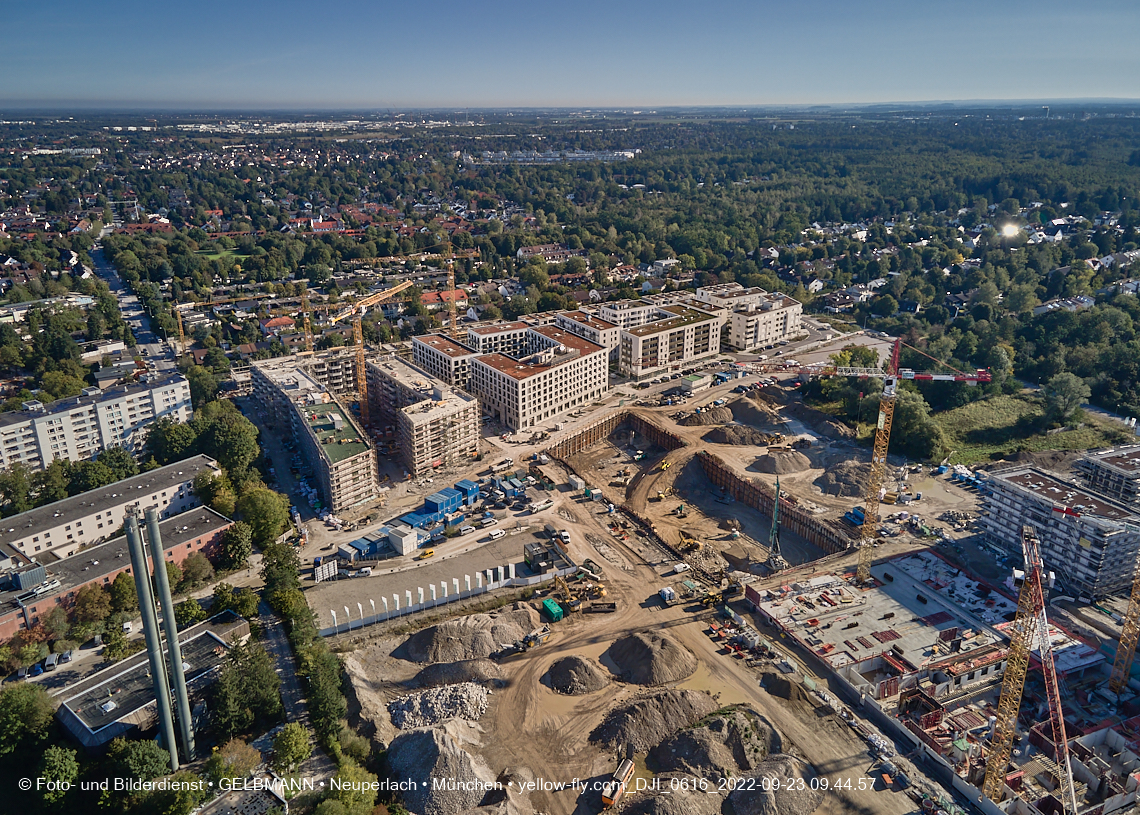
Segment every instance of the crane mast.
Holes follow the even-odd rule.
[[[860,531],[859,553],[856,580],[860,585],[871,581],[870,570],[874,544],[879,522],[879,507],[883,481],[885,474],[890,436],[897,396],[898,378],[897,372],[901,341],[895,340],[880,402],[870,470],[864,501],[864,519]]]
[[[1043,571],[1038,539],[1031,526],[1022,528],[1022,545],[1025,564],[1025,576],[1019,592],[1017,613],[1009,632],[1011,639],[982,792],[995,803],[1000,803],[1003,793],[1034,636],[1037,640],[1048,700],[1051,726],[1057,764],[1061,772],[1060,784],[1061,802],[1066,815],[1077,815],[1077,804],[1059,690],[1047,620]]]

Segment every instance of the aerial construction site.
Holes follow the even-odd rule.
[[[1024,528],[1021,553],[999,552],[970,532],[987,496],[982,479],[870,456],[840,426],[796,400],[792,389],[771,382],[717,399],[623,406],[552,442],[542,458],[519,470],[553,486],[544,523],[569,565],[551,580],[462,609],[371,626],[339,641],[352,686],[352,711],[386,750],[392,777],[412,785],[403,802],[416,813],[498,812],[763,813],[770,815],[863,812],[1109,813],[1134,807],[1140,758],[1140,711],[1128,682],[1135,637],[1122,648],[1111,684],[1112,650],[1045,602],[1055,574],[1043,564],[1033,527]],[[531,528],[520,521],[504,541]]]

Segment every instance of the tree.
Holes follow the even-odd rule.
[[[111,584],[110,591],[111,607],[118,612],[134,612],[139,608],[137,591],[133,577],[125,572],[120,572]]]
[[[247,469],[256,458],[260,451],[257,441],[257,428],[236,409],[230,401],[212,403],[195,416],[194,424],[199,428],[199,448],[201,452],[214,458],[233,478],[235,472]]]
[[[207,471],[196,476],[193,485],[194,494],[205,504],[220,514],[231,518],[235,510],[236,498],[228,478],[224,473],[219,476]]]
[[[143,801],[137,809],[159,815],[190,815],[209,795],[199,775],[184,769],[173,774],[170,779],[172,783],[169,789],[162,789],[151,792]]]
[[[39,777],[50,782],[55,782],[55,789],[43,789],[42,794],[45,802],[51,805],[57,803],[65,797],[69,786],[77,780],[79,772],[79,765],[76,751],[57,745],[52,745],[45,750],[41,759],[39,767]]]
[[[219,389],[219,384],[213,373],[208,368],[196,365],[189,368],[186,373],[186,377],[189,383],[191,394],[192,404],[195,409],[199,409],[208,403],[216,400]]]
[[[132,477],[138,474],[139,470],[138,465],[131,454],[126,448],[119,446],[114,446],[101,451],[96,459],[107,466],[114,474],[116,481]]]
[[[113,740],[108,749],[107,757],[115,775],[146,781],[165,775],[170,769],[170,753],[152,740],[134,741],[120,737]]]
[[[63,606],[56,606],[44,617],[41,623],[50,640],[56,640],[60,639],[66,635],[70,627],[67,611]]]
[[[1081,378],[1070,372],[1063,372],[1054,376],[1045,384],[1043,391],[1045,402],[1045,415],[1048,421],[1061,424],[1067,421],[1091,395],[1091,389]]]
[[[877,316],[886,317],[892,316],[898,311],[899,305],[897,300],[889,294],[885,294],[876,298],[871,307],[871,312]]]
[[[339,801],[350,815],[367,815],[374,805],[377,794],[375,784],[377,780],[375,775],[368,772],[353,761],[347,759],[340,764],[338,775],[341,782],[339,789],[331,791],[330,798]]]
[[[32,508],[31,490],[32,482],[27,466],[21,462],[16,462],[8,469],[0,473],[0,498],[3,502],[4,516],[20,513]]]
[[[291,722],[286,724],[273,740],[273,752],[272,767],[279,774],[291,773],[311,755],[312,748],[308,731],[301,725],[295,722]]]
[[[76,595],[73,614],[76,621],[82,623],[96,623],[101,622],[110,614],[112,605],[110,595],[99,584],[88,584],[80,589]]]
[[[54,705],[47,693],[40,685],[30,683],[10,684],[0,692],[0,755],[6,755],[19,749],[25,740],[38,740],[46,735],[54,714]]]
[[[197,438],[197,432],[191,425],[177,422],[167,418],[163,418],[151,426],[147,436],[146,447],[148,452],[161,465],[166,465],[189,457],[194,454]]]
[[[237,569],[244,567],[247,563],[252,551],[253,530],[249,524],[244,521],[238,521],[223,532],[220,544],[221,553],[220,554],[221,562],[226,568]]]
[[[265,487],[247,491],[237,502],[237,511],[252,530],[252,540],[261,548],[275,541],[285,528],[288,522],[288,498]]]
[[[180,589],[189,589],[199,586],[213,577],[214,569],[205,555],[200,552],[193,552],[182,562],[182,579],[180,583]]]
[[[274,660],[261,644],[251,642],[235,645],[230,651],[213,693],[214,724],[221,736],[228,738],[248,731],[255,726],[275,722],[279,719],[283,711],[280,693],[280,679],[276,673]]]
[[[245,779],[261,762],[261,753],[241,739],[234,738],[228,741],[209,758],[204,767],[205,776],[216,785],[223,779]]]
[[[70,490],[74,495],[114,483],[117,479],[113,470],[101,461],[97,460],[83,462],[76,466],[71,482]]]
[[[175,608],[175,617],[178,628],[181,629],[205,620],[208,616],[197,599],[191,599],[178,604]]]

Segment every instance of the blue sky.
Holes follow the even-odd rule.
[[[6,4],[0,15],[7,36],[0,52],[0,107],[83,106],[199,108],[345,108],[376,109],[422,107],[750,105],[1001,99],[1140,98],[1140,3],[1130,0],[1081,3],[1070,0],[881,0],[751,0],[610,0],[459,2],[453,0],[305,2],[256,0],[94,3],[58,0]]]

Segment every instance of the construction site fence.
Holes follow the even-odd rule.
[[[698,459],[709,481],[734,499],[752,507],[768,517],[772,517],[775,490],[763,482],[743,477],[733,470],[718,457],[702,450],[698,455]],[[780,514],[780,526],[798,535],[823,550],[833,554],[846,551],[857,543],[857,539],[848,531],[821,520],[797,505],[781,497]]]
[[[503,588],[515,588],[535,586],[551,582],[558,576],[565,577],[578,572],[579,566],[573,565],[553,570],[541,575],[506,577],[502,580],[485,581],[468,589],[453,590],[444,596],[408,604],[403,599],[407,590],[394,596],[393,600],[404,604],[399,607],[353,619],[348,622],[321,629],[319,633],[323,637],[330,637],[355,631],[380,623],[409,616],[424,611],[430,611],[448,604],[466,600]],[[410,591],[416,592],[417,599],[421,587],[416,587]]]
[[[611,436],[616,430],[624,425],[630,426],[634,431],[643,435],[652,443],[666,450],[671,451],[685,446],[685,442],[682,438],[655,424],[636,412],[626,410],[612,413],[566,437],[557,440],[544,452],[551,457],[563,461],[568,457],[587,449]]]

